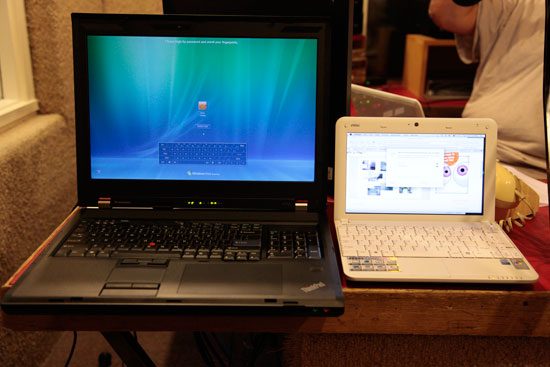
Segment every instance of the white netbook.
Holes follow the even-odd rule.
[[[369,116],[392,117],[411,117],[413,116],[424,117],[423,109],[419,101],[416,99],[395,94],[375,89],[354,84],[351,84],[351,100],[357,116]]]
[[[488,119],[349,117],[338,119],[336,126],[335,159],[335,196],[334,217],[344,274],[349,280],[373,281],[448,282],[503,283],[534,283],[539,276],[502,229],[494,222],[495,202],[495,172],[497,127],[495,121]]]

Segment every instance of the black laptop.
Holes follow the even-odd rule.
[[[336,316],[345,310],[340,278],[326,215],[327,152],[327,130],[334,124],[327,120],[329,65],[325,62],[330,43],[326,19],[275,17],[73,14],[78,192],[78,206],[2,300],[2,309],[8,313],[141,313],[145,312],[304,315]]]

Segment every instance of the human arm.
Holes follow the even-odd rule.
[[[473,34],[475,29],[478,8],[478,4],[467,6],[462,6],[458,5],[452,0],[431,0],[429,7],[429,14],[434,23],[441,28],[450,32],[457,34],[466,35]]]

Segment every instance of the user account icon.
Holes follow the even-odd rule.
[[[200,101],[199,100],[198,105],[199,110],[206,110],[207,108],[207,102],[205,101]]]

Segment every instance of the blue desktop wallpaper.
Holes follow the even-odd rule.
[[[95,179],[118,179],[284,181],[310,182],[314,180],[317,62],[317,41],[313,39],[207,38],[103,36],[88,36],[88,56],[90,123],[91,177]],[[191,164],[160,164],[159,159],[159,144],[176,142],[238,143],[247,145],[246,165]]]

